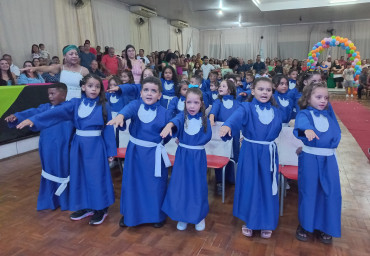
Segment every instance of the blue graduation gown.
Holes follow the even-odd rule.
[[[129,141],[127,148],[123,171],[121,195],[120,206],[120,211],[124,218],[124,223],[128,226],[136,226],[145,223],[158,223],[164,221],[166,216],[161,210],[162,203],[167,189],[168,169],[166,168],[162,159],[161,177],[154,177],[155,155],[156,147],[145,147],[137,145]],[[120,111],[120,114],[124,115],[125,120],[131,119],[131,123],[129,127],[130,135],[137,139],[153,142],[159,144],[162,140],[160,133],[169,120],[169,116],[166,109],[158,102],[150,106],[146,105],[141,99],[130,102],[125,108]]]
[[[176,97],[171,100],[168,107],[168,111],[170,114],[170,116],[171,118],[176,116],[179,113],[184,111],[185,103],[185,97],[183,96],[179,96],[181,97]]]
[[[117,155],[113,126],[106,126],[102,114],[102,105],[98,105],[99,97],[95,99],[88,99],[83,93],[82,98],[74,98],[59,107],[50,110],[34,116],[29,119],[33,122],[36,129],[43,129],[64,121],[71,120],[76,129],[85,131],[92,130],[102,130],[101,136],[80,136],[75,134],[72,140],[70,150],[70,198],[70,210],[75,211],[85,209],[101,210],[108,207],[114,203],[114,196],[113,185],[107,158],[113,156]],[[106,104],[108,120],[111,119],[110,105]]]
[[[298,179],[299,201],[298,215],[300,223],[305,230],[312,232],[316,229],[335,237],[341,237],[341,194],[339,173],[337,161],[335,155],[329,156],[322,156],[301,152],[298,159]],[[309,106],[308,108],[300,111],[296,118],[294,130],[294,135],[299,139],[307,146],[322,148],[337,148],[341,138],[341,132],[337,120],[330,115],[327,110],[320,111]],[[309,142],[304,133],[306,129],[311,129],[320,137]],[[326,121],[327,126],[323,125]]]
[[[295,119],[296,116],[300,109],[299,104],[298,106],[298,101],[299,99],[302,95],[302,93],[298,91],[298,89],[296,87],[288,91],[288,96],[291,98],[293,106],[291,119]]]
[[[169,186],[163,204],[162,209],[171,219],[188,223],[197,224],[206,217],[209,211],[208,196],[207,171],[207,164],[206,153],[204,149],[191,149],[180,146],[178,146]],[[170,120],[176,126],[174,137],[178,138],[180,143],[187,145],[195,146],[204,145],[210,141],[212,136],[212,131],[208,118],[207,121],[207,130],[205,133],[202,125],[201,112],[193,116],[188,115],[187,125],[185,122],[184,112],[181,112],[174,118]]]
[[[288,93],[280,93],[277,91],[275,91],[274,95],[273,95],[275,99],[279,106],[279,110],[281,111],[282,117],[282,122],[285,123],[289,123],[289,121],[290,121],[293,109],[293,103],[292,99],[288,96]]]
[[[161,79],[163,91],[162,92],[162,97],[160,100],[160,104],[167,109],[169,104],[169,100],[164,97],[175,97],[176,89],[175,91],[177,84],[176,86],[172,80],[169,80],[169,81],[162,78]]]
[[[42,168],[47,173],[60,178],[66,178],[70,175],[69,168],[69,149],[74,129],[71,121],[65,121],[41,130],[39,142],[39,151]],[[41,210],[50,209],[54,210],[60,206],[61,210],[69,210],[69,184],[65,189],[58,197],[55,193],[61,184],[49,180],[41,176],[39,192],[37,203],[37,210]],[[35,115],[44,112],[53,108],[57,108],[66,103],[64,102],[59,105],[53,106],[49,103],[40,105],[38,108],[33,108],[20,112],[14,113],[18,120],[10,124],[11,127],[15,126],[24,120],[30,118]],[[33,127],[32,130],[36,131]]]
[[[125,101],[121,90],[118,91],[113,93],[106,92],[106,98],[112,112],[112,114],[115,113],[119,112],[124,106],[125,105]]]
[[[244,90],[243,87],[238,86],[236,89],[236,93],[237,97],[236,99],[240,102],[243,102],[247,100],[248,94],[247,90]],[[247,93],[247,96],[240,96],[239,94],[243,92],[243,93]]]
[[[125,101],[125,105],[126,105],[133,100],[138,99],[140,98],[141,86],[141,84],[124,84],[120,85],[117,86],[119,86],[122,93],[127,99],[127,101]],[[120,111],[122,109],[121,107]]]
[[[278,173],[276,171],[276,177],[273,177],[273,173],[270,168],[270,157],[269,146],[253,143],[243,140],[239,156],[237,175],[235,190],[233,210],[233,215],[246,222],[247,227],[253,230],[273,230],[277,227],[279,215],[279,203],[278,194],[273,195],[272,188],[272,180],[277,177]],[[280,111],[269,103],[261,103],[254,98],[251,102],[243,102],[239,108],[227,119],[224,125],[229,127],[234,131],[241,123],[242,127],[242,133],[244,137],[253,140],[270,142],[275,140],[278,136],[281,130],[281,115]],[[278,167],[278,158],[276,153],[275,163]],[[225,139],[229,139],[226,135]]]
[[[215,121],[225,122],[233,113],[237,110],[241,103],[237,100],[231,95],[223,96],[222,101],[220,99],[216,99],[213,104],[211,110],[209,114],[213,114],[215,117]],[[240,148],[240,132],[236,129],[232,136],[233,140],[232,145],[233,143],[233,155],[232,159],[236,162],[238,161]],[[230,183],[235,184],[235,175],[233,163],[229,162],[227,165],[225,172],[225,179]],[[215,169],[216,182],[222,182],[222,176],[221,169]]]
[[[215,91],[209,91],[203,94],[203,97],[208,99],[207,100],[207,101],[209,105],[213,105],[213,103],[217,98],[218,100],[218,92],[217,90]]]
[[[287,90],[291,90],[295,88],[296,86],[297,81],[293,79],[289,79],[289,86],[288,84],[289,88],[288,86],[289,89]]]

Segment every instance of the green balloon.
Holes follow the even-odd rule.
[[[350,52],[350,50],[346,50],[346,53],[349,54]]]
[[[335,39],[336,39],[336,36],[333,36],[330,38]]]
[[[311,58],[310,63],[314,63],[314,60],[312,59]]]
[[[312,55],[311,51],[308,55],[308,56],[312,56]]]
[[[350,52],[352,55],[355,51],[354,50],[350,50]]]
[[[355,58],[354,57],[350,57],[350,60],[353,61],[354,61]]]

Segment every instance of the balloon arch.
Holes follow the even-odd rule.
[[[345,38],[338,36],[330,36],[332,37],[322,39],[320,42],[316,43],[308,55],[307,64],[308,68],[313,70],[317,69],[318,58],[322,53],[324,49],[331,47],[336,47],[334,46],[340,47],[345,50],[348,55],[349,60],[351,61],[351,65],[354,70],[354,80],[357,87],[359,83],[359,76],[362,70],[361,67],[361,59],[360,52],[355,50],[357,49],[353,42],[347,38]]]

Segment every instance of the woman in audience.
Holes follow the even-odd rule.
[[[145,68],[145,64],[140,60],[136,60],[136,51],[134,46],[132,45],[127,45],[125,49],[125,54],[126,58],[122,59],[122,63],[123,69],[127,69],[131,71],[134,77],[134,80],[136,84],[140,83],[141,74]]]
[[[38,73],[34,71],[33,72],[29,69],[24,71],[23,71],[18,79],[18,84],[32,84],[45,83],[45,81],[42,76]],[[33,63],[30,61],[25,61],[23,67],[24,68],[30,68],[34,67]]]
[[[5,81],[7,85],[13,85],[17,84],[17,80],[15,74],[10,71],[10,66],[6,59],[0,59],[0,80],[1,80]]]
[[[55,74],[60,73],[60,82],[65,83],[68,89],[67,98],[65,99],[69,100],[76,97],[79,98],[81,97],[81,90],[80,83],[81,79],[89,73],[89,72],[86,68],[79,65],[79,60],[78,49],[76,45],[68,45],[63,48],[64,64],[55,64],[48,66],[30,67],[26,67],[20,71],[26,71],[30,70],[32,72],[36,71],[37,72],[49,72]]]
[[[31,59],[38,58],[40,58],[41,57],[40,52],[39,46],[37,44],[33,44],[31,50]]]

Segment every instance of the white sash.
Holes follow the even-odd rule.
[[[276,176],[277,168],[275,160],[277,151],[277,147],[274,141],[269,142],[267,141],[260,141],[252,140],[245,138],[244,139],[244,140],[249,142],[258,144],[267,145],[269,146],[270,158],[270,171],[273,172],[272,191],[272,195],[276,195],[278,190]]]
[[[303,144],[302,150],[303,152],[316,155],[323,156],[330,156],[335,155],[336,151],[336,149],[332,148],[324,148],[312,147],[304,145]]]
[[[141,140],[130,136],[130,141],[135,144],[144,147],[156,147],[155,156],[155,171],[154,176],[157,177],[161,177],[161,158],[163,158],[166,167],[172,166],[165,148],[162,143],[156,143],[148,141]]]
[[[101,136],[101,132],[103,131],[99,130],[82,130],[76,129],[76,135],[85,137],[100,136]]]
[[[70,176],[69,176],[66,178],[62,178],[54,176],[48,173],[43,170],[42,171],[41,176],[48,180],[59,183],[61,183],[61,184],[58,188],[55,193],[55,195],[60,196],[61,194],[66,188],[70,179]]]
[[[188,145],[181,143],[178,144],[178,145],[185,148],[190,149],[201,150],[205,149],[204,145],[194,146]]]

